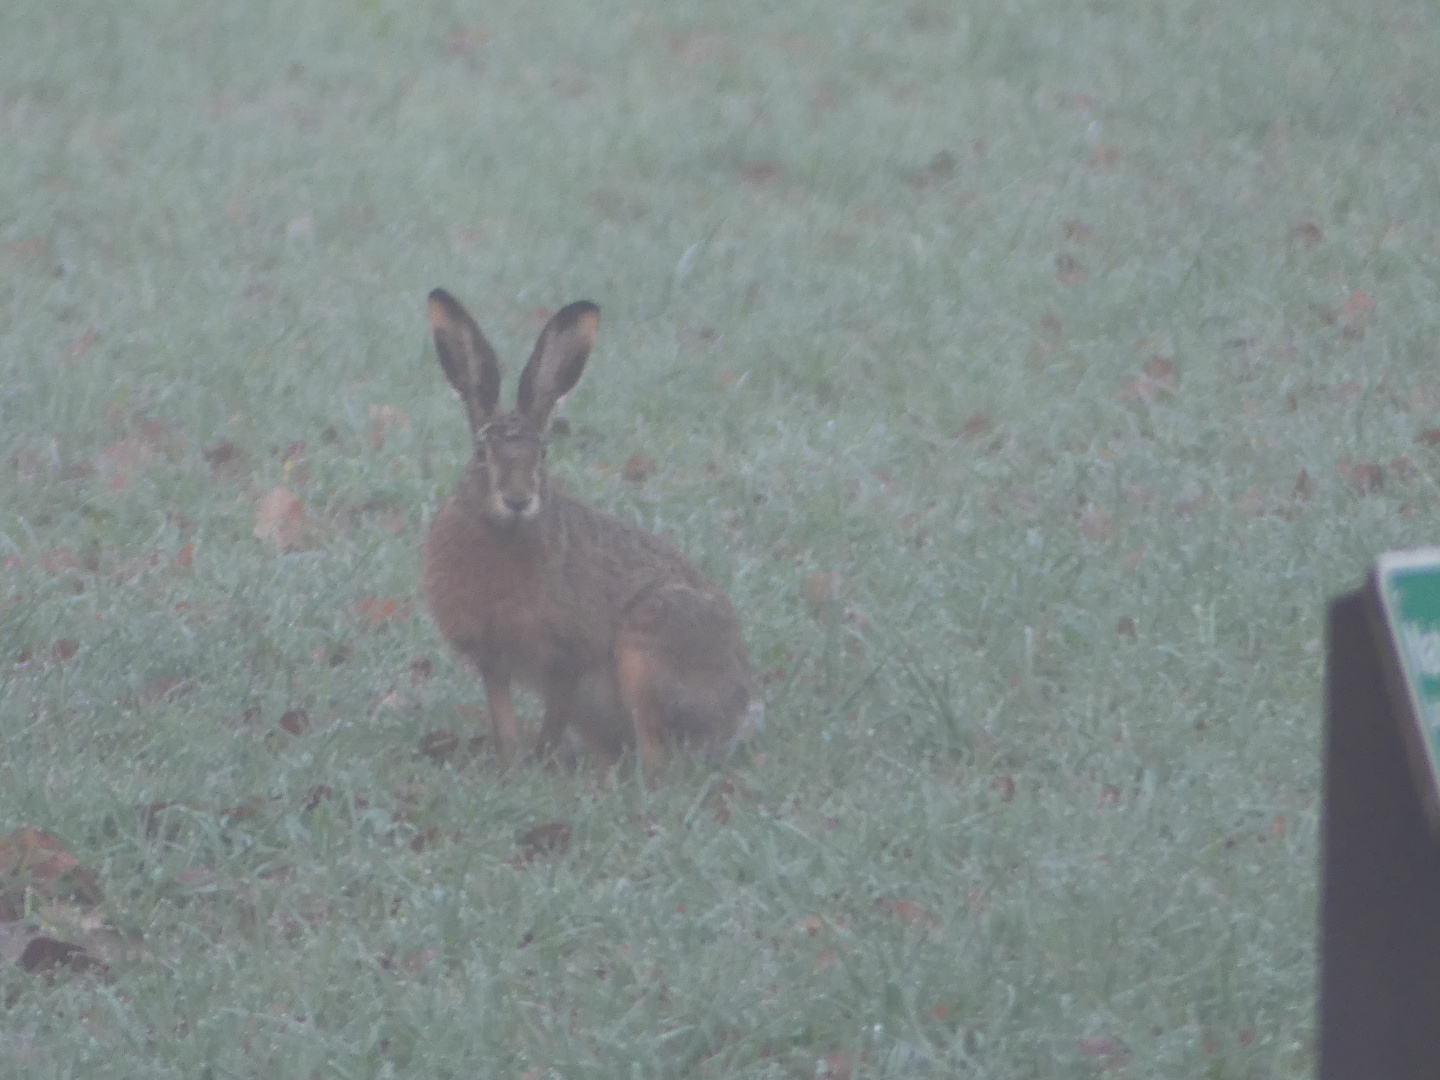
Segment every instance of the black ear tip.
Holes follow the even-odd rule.
[[[588,321],[593,325],[598,322],[600,311],[599,306],[588,300],[581,300],[569,304],[556,313],[552,320],[552,325],[555,330],[564,331]]]
[[[455,305],[456,301],[446,290],[437,287],[430,292],[427,299],[431,303],[437,303],[449,305]]]

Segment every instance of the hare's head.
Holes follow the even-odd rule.
[[[554,407],[578,382],[594,341],[599,315],[599,307],[587,301],[572,302],[548,320],[520,377],[515,411],[497,412],[501,375],[495,354],[470,314],[444,290],[436,289],[429,295],[429,316],[440,363],[449,381],[466,405],[475,450],[472,470],[480,485],[482,512],[494,522],[514,523],[535,518],[542,509],[545,493],[545,430]]]

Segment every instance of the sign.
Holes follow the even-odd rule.
[[[1420,795],[1433,824],[1440,829],[1440,547],[1383,554],[1376,563],[1375,574],[1380,611],[1392,640],[1401,686],[1396,688],[1408,699],[1411,716],[1402,725]]]

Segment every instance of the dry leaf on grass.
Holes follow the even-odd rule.
[[[1153,403],[1164,393],[1173,393],[1176,389],[1178,378],[1174,367],[1169,358],[1158,354],[1150,357],[1143,366],[1140,376],[1124,384],[1117,393],[1117,399],[1123,403],[1138,401]]]
[[[1242,512],[1251,516],[1262,516],[1265,511],[1263,496],[1258,488],[1251,488],[1236,497],[1235,506]]]
[[[246,452],[229,439],[201,448],[202,457],[210,467],[215,478],[239,476],[244,470],[244,463],[247,456]]]
[[[413,600],[400,601],[394,598],[369,598],[354,606],[353,612],[358,619],[372,628],[377,628],[386,624],[404,622],[414,613],[415,605]]]
[[[287,710],[281,717],[278,723],[281,728],[293,736],[299,737],[306,734],[311,730],[311,726],[307,709],[297,707]]]
[[[455,28],[446,38],[443,49],[446,55],[452,58],[460,58],[467,57],[488,45],[491,39],[488,33],[475,27],[467,27]]]
[[[782,170],[780,163],[773,160],[762,160],[748,163],[739,168],[737,175],[742,186],[754,189],[763,189],[772,186],[780,177]]]
[[[1078,1047],[1081,1056],[1093,1060],[1099,1061],[1105,1071],[1117,1070],[1124,1067],[1129,1061],[1131,1055],[1121,1042],[1111,1036],[1093,1035],[1084,1037],[1079,1040]]]
[[[1343,335],[1350,338],[1359,338],[1373,321],[1376,305],[1374,300],[1364,289],[1356,288],[1350,294],[1340,308],[1338,319]]]
[[[939,926],[940,922],[939,918],[918,903],[903,899],[882,899],[879,903],[887,908],[906,925],[920,925],[927,928],[934,928]]]
[[[658,471],[658,463],[655,458],[645,455],[633,455],[626,462],[622,469],[622,479],[631,483],[642,483]]]
[[[370,422],[369,437],[372,448],[377,452],[384,448],[388,433],[409,427],[410,421],[405,411],[392,404],[370,404],[368,411]]]
[[[1088,281],[1089,271],[1076,259],[1067,253],[1062,253],[1056,256],[1056,277],[1059,284],[1066,287],[1077,287]]]
[[[1114,168],[1119,165],[1122,159],[1122,152],[1116,145],[1100,142],[1094,146],[1089,157],[1089,163],[1092,168],[1099,170]]]
[[[451,758],[461,748],[461,737],[448,729],[436,729],[423,736],[418,746],[419,752],[436,764],[442,764]]]
[[[568,851],[573,831],[568,823],[552,822],[533,827],[520,834],[516,842],[519,851],[526,861],[532,861],[546,855],[562,855]]]
[[[274,543],[281,551],[291,550],[300,545],[306,534],[308,526],[303,504],[295,494],[284,486],[277,486],[262,499],[258,508],[253,532],[258,540]]]
[[[969,441],[989,433],[993,426],[986,412],[982,410],[976,410],[963,422],[958,430],[954,433],[953,437],[962,441]]]
[[[806,576],[803,588],[805,598],[810,607],[817,613],[838,598],[841,582],[839,575],[832,572],[813,572]]]
[[[1085,509],[1079,516],[1079,523],[1082,533],[1093,542],[1102,542],[1107,540],[1113,535],[1114,527],[1114,520],[1112,515],[1105,511],[1092,506]]]
[[[1385,482],[1385,469],[1379,464],[1372,461],[1362,461],[1357,463],[1341,462],[1336,465],[1337,473],[1343,481],[1361,495],[1368,495],[1381,491]]]
[[[71,345],[70,352],[71,358],[77,358],[83,355],[98,339],[98,332],[93,328],[89,328]]]
[[[1198,495],[1175,506],[1175,513],[1185,517],[1193,517],[1196,513],[1210,502],[1209,492]]]
[[[1297,476],[1292,492],[1292,498],[1298,501],[1308,501],[1314,494],[1314,484],[1307,469],[1302,467]]]
[[[64,845],[60,840],[51,834],[29,826],[22,826],[0,837],[0,907],[14,907],[17,895],[19,912],[24,912],[23,898],[26,891],[37,892],[45,899],[71,900],[90,905],[98,904],[102,897],[95,878]]]

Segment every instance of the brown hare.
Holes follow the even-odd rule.
[[[520,377],[515,411],[498,411],[501,374],[495,354],[469,313],[449,294],[438,288],[429,295],[429,316],[440,365],[466,407],[473,438],[474,455],[453,494],[432,520],[424,548],[423,589],[426,603],[445,641],[477,668],[484,683],[499,753],[509,760],[520,744],[512,698],[512,680],[537,689],[545,706],[536,751],[548,756],[572,724],[596,758],[608,767],[630,748],[637,748],[648,770],[660,765],[670,748],[688,746],[719,756],[760,727],[763,712],[735,612],[725,593],[665,540],[550,488],[545,467],[545,433],[553,407],[576,386],[592,349],[600,310],[587,300],[567,305],[547,322]]]

